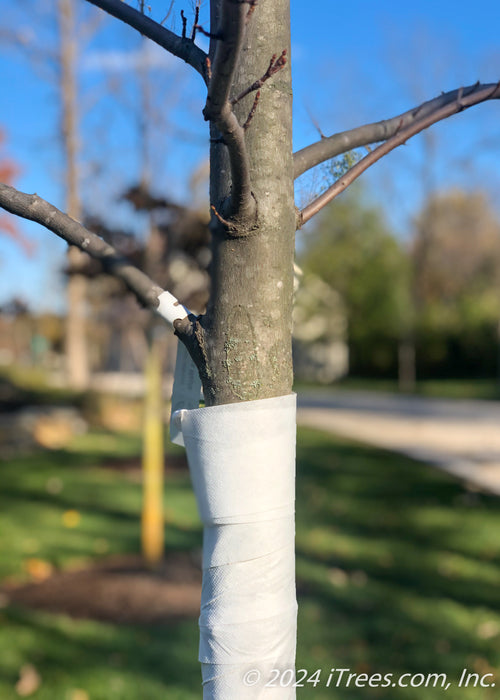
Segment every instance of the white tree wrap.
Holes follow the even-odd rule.
[[[192,481],[204,529],[202,598],[201,602],[199,659],[202,665],[204,700],[287,699],[294,698],[294,669],[297,607],[295,589],[294,536],[296,396],[290,395],[277,398],[179,411],[176,416],[186,448]]]
[[[189,314],[189,310],[180,303],[177,298],[167,291],[163,291],[158,297],[158,305],[156,312],[171,325],[173,325],[174,321],[179,319],[183,319]]]

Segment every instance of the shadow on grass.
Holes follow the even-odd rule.
[[[106,469],[107,452],[90,449],[81,453],[63,450],[51,452],[41,451],[32,455],[0,462],[0,576],[22,576],[26,559],[35,557],[46,561],[56,568],[70,564],[75,559],[140,551],[140,518],[142,495],[140,480],[120,473],[116,468]],[[188,473],[183,471],[170,474],[166,480],[164,505],[165,509],[166,541],[171,549],[192,549],[200,546],[201,530]]]
[[[199,583],[193,580],[186,585],[174,579],[163,587],[161,579],[172,579],[172,572],[148,572],[144,566],[123,557],[140,550],[141,485],[137,478],[105,467],[109,454],[133,455],[134,441],[104,434],[86,436],[79,449],[43,452],[0,462],[0,577],[11,581],[0,595],[0,699],[9,700],[19,697],[15,689],[22,668],[30,663],[41,677],[39,688],[31,696],[37,700],[136,700],[140,698],[184,700],[199,698],[200,674],[197,658],[198,635]],[[201,546],[201,529],[187,472],[168,474],[165,491],[165,539],[170,553],[192,551]],[[58,571],[96,561],[113,560],[113,555],[122,565],[106,571],[103,563],[97,572],[86,570],[83,576]],[[101,620],[112,619],[112,610],[118,611],[114,622],[79,619],[43,611],[37,608],[72,611],[85,618],[97,609]],[[17,598],[12,593],[12,583],[32,580],[40,575],[40,584],[24,585]],[[150,624],[155,615],[163,624]],[[81,601],[74,593],[79,586]],[[142,624],[129,624],[134,618]],[[198,605],[191,601],[198,594]],[[165,560],[172,565],[171,554]]]
[[[16,639],[15,654],[9,654],[0,661],[1,676],[0,683],[2,700],[10,700],[18,697],[14,690],[18,675],[18,668],[27,660],[40,672],[41,682],[39,690],[32,696],[40,700],[54,700],[78,697],[87,697],[93,700],[129,700],[170,698],[174,700],[190,700],[199,697],[200,675],[197,653],[198,632],[196,621],[157,626],[119,626],[89,621],[76,621],[65,617],[13,608],[4,611],[0,641],[7,631]],[[83,689],[87,695],[80,695]]]
[[[407,459],[303,429],[299,433],[297,488],[297,565],[299,600],[298,668],[322,669],[322,684],[297,689],[299,698],[380,698],[437,700],[443,696],[443,688],[323,687],[332,668],[347,668],[359,674],[410,673],[446,673],[455,684],[464,668],[483,675],[500,666],[500,603],[499,500],[469,490],[445,475]],[[200,677],[197,659],[198,632],[195,618],[158,625],[112,624],[24,610],[13,605],[0,610],[0,698],[17,698],[14,688],[22,664],[31,663],[38,669],[42,680],[34,700],[75,700],[76,689],[83,689],[91,700],[189,700],[200,697]],[[117,471],[97,467],[113,449],[112,437],[102,436],[99,448],[89,443],[79,452],[46,453],[0,465],[0,573],[19,574],[27,557],[38,557],[58,566],[66,566],[73,556],[90,558],[104,554],[139,552],[140,484]],[[179,472],[167,476],[165,494],[167,518],[166,539],[171,550],[190,550],[200,545],[200,526],[187,473]],[[494,700],[495,688],[451,688],[447,695],[465,700]],[[77,525],[68,528],[64,523],[68,509],[78,512]]]
[[[357,673],[393,673],[395,678],[404,673],[447,673],[452,686],[465,668],[483,675],[500,666],[500,564],[499,547],[500,501],[491,496],[467,491],[461,484],[434,470],[404,458],[308,431],[302,431],[298,449],[297,502],[297,563],[299,602],[299,642],[298,665],[311,669],[322,668],[324,680],[332,668],[348,668]],[[443,688],[358,688],[341,684],[339,688],[306,687],[299,691],[299,697],[407,698],[439,698]],[[459,688],[460,698],[494,698],[495,688]]]

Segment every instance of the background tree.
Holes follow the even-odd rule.
[[[391,233],[380,209],[367,203],[362,191],[354,188],[326,209],[304,242],[306,247],[300,259],[305,273],[313,273],[317,275],[339,293],[344,304],[347,320],[347,335],[350,373],[355,375],[384,376],[397,374],[398,356],[398,346],[405,333],[409,318],[408,260],[403,248]]]
[[[293,415],[291,349],[294,233],[378,159],[434,123],[474,105],[500,95],[498,84],[476,85],[446,93],[404,114],[324,139],[292,155],[292,90],[288,58],[290,50],[289,1],[213,0],[210,5],[210,47],[207,55],[195,42],[200,23],[196,5],[191,29],[184,19],[181,37],[119,0],[91,0],[192,65],[206,83],[207,97],[203,114],[211,129],[210,188],[212,249],[211,292],[206,314],[182,316],[182,309],[142,272],[132,266],[99,238],[36,195],[23,194],[6,185],[0,186],[0,204],[10,212],[35,220],[104,261],[107,270],[123,279],[146,307],[162,312],[174,322],[175,331],[197,367],[207,406],[199,413],[187,411],[187,419],[205,421],[208,415],[219,417],[210,437],[232,446],[221,461],[227,470],[223,479],[214,478],[213,454],[188,447],[199,503],[205,522],[204,601],[201,622],[201,655],[205,697],[255,697],[256,688],[243,688],[241,677],[250,662],[264,671],[260,682],[267,682],[266,671],[293,667],[296,603],[292,580],[293,526],[289,488],[293,480],[292,445],[281,443],[274,463],[269,465],[269,442],[274,439],[279,415],[286,424],[279,437],[291,435],[288,422]],[[384,141],[299,212],[294,207],[294,177],[335,156],[377,141]],[[265,499],[276,517],[254,521],[251,516],[235,523],[211,519],[204,506],[216,492],[223,500],[230,492],[241,507],[260,496],[251,515],[260,514]],[[245,402],[276,397],[282,409],[271,426],[266,411]],[[243,441],[247,428],[247,411],[262,410],[257,433]],[[287,521],[282,542],[273,547],[279,519]],[[238,561],[217,561],[228,545]],[[279,689],[280,696],[293,697],[293,688]],[[236,595],[238,626],[231,608]],[[251,463],[252,450],[259,455],[259,463]],[[253,534],[251,554],[245,550]],[[259,473],[258,489],[251,478]],[[161,302],[167,298],[168,314]]]
[[[417,315],[417,360],[419,371],[425,375],[476,376],[494,376],[496,370],[498,321],[500,316],[500,224],[484,193],[455,190],[436,194],[429,199],[416,219],[411,252],[414,293]]]
[[[79,151],[79,132],[78,123],[79,107],[77,103],[77,84],[78,46],[74,13],[74,3],[70,0],[58,0],[58,22],[60,46],[59,70],[60,74],[61,116],[61,127],[63,151],[65,160],[66,210],[71,217],[77,220],[82,218],[78,163]],[[67,289],[66,344],[66,366],[69,384],[73,389],[82,390],[88,388],[90,375],[90,364],[87,334],[87,281],[82,269],[86,261],[86,254],[74,246],[68,249],[68,263],[69,273]]]
[[[95,30],[97,14],[92,7],[77,16],[79,6],[72,0],[28,0],[17,7],[11,6],[6,14],[5,25],[0,37],[3,42],[14,46],[17,51],[21,50],[30,63],[33,71],[57,94],[58,112],[58,138],[61,150],[64,178],[63,193],[65,210],[79,221],[82,217],[81,136],[80,124],[84,113],[80,99],[81,95],[78,82],[82,46]],[[67,252],[66,300],[67,304],[65,346],[65,370],[68,383],[74,390],[88,389],[90,374],[90,356],[87,332],[87,282],[82,270],[86,263],[87,255],[76,247],[70,247]],[[41,39],[36,39],[29,29],[19,23],[23,9],[30,14],[32,25],[36,24]]]

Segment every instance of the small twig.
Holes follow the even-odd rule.
[[[180,15],[181,13],[182,25],[182,39],[186,39],[187,20],[183,10],[181,10]]]
[[[258,90],[255,97],[252,107],[244,124],[243,125],[243,129],[246,130],[249,126],[255,114],[260,97],[261,93],[260,90]]]
[[[248,22],[256,8],[258,3],[258,0],[249,0],[248,3],[250,6],[248,12],[246,16],[246,22]]]
[[[171,14],[174,4],[175,0],[171,0],[171,2],[168,10],[167,13],[164,18],[160,23],[162,26],[165,23]]]
[[[271,77],[285,66],[287,61],[286,55],[288,50],[284,49],[279,57],[277,58],[275,53],[271,58],[268,68],[262,77],[257,80],[239,95],[230,102],[233,106],[236,104],[249,94],[257,90]]]
[[[404,120],[405,119],[401,118],[399,123],[396,128],[393,135],[394,136],[399,133],[404,124]]]
[[[313,125],[316,129],[318,131],[319,135],[322,140],[326,138],[327,138],[320,126],[319,123],[313,115],[309,108],[306,105],[306,109],[309,117]]]
[[[221,224],[223,224],[225,227],[230,228],[232,227],[231,222],[228,221],[222,217],[222,216],[217,210],[214,205],[211,205],[210,208],[215,216]]]
[[[204,29],[202,25],[196,24],[193,29],[195,29],[202,34],[208,38],[217,40],[221,40],[223,38],[221,34],[217,33],[212,33]]]
[[[191,41],[195,42],[194,41],[196,36],[196,32],[199,27],[198,22],[199,18],[200,8],[199,4],[197,3],[195,10],[195,15],[191,36]]]

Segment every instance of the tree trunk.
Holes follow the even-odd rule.
[[[66,212],[78,222],[81,218],[81,204],[79,196],[77,158],[78,150],[76,88],[76,53],[75,24],[72,0],[59,0],[60,65],[61,75],[60,89],[61,93],[63,150],[65,158],[66,200]],[[74,246],[68,250],[68,266],[70,271],[67,288],[66,347],[66,366],[68,383],[75,390],[85,390],[89,383],[89,360],[86,323],[87,289],[87,278],[79,272],[88,256]]]
[[[295,211],[293,194],[291,73],[289,64],[263,87],[254,118],[245,133],[246,146],[250,163],[252,189],[257,209],[257,222],[246,223],[231,234],[214,214],[211,226],[213,241],[212,285],[208,311],[202,322],[205,332],[206,371],[202,377],[207,406],[285,395],[291,392],[293,378],[291,347]],[[290,49],[289,22],[289,1],[276,0],[271,3],[261,3],[251,18],[234,83],[233,96],[239,94],[266,71],[272,55]],[[217,142],[218,133],[212,128],[210,200],[217,211],[222,212],[231,187],[229,163],[225,146]],[[236,106],[237,115],[243,124],[252,106],[254,95],[250,94]],[[218,3],[214,2],[212,28],[217,26]]]
[[[400,341],[398,348],[398,387],[401,392],[408,393],[414,393],[416,388],[416,358],[415,343],[413,337]]]
[[[291,74],[288,65],[263,86],[257,105],[254,92],[238,101],[234,110],[241,125],[256,106],[252,120],[244,131],[251,195],[244,200],[244,188],[235,179],[234,154],[224,140],[233,138],[229,129],[222,138],[211,117],[210,88],[205,114],[211,118],[210,198],[213,214],[211,224],[212,239],[211,292],[207,313],[193,323],[190,352],[200,371],[206,407],[180,412],[180,423],[204,531],[202,599],[200,621],[200,652],[205,700],[244,700],[258,697],[295,698],[293,686],[296,638],[296,614],[294,540],[295,401],[291,395],[293,374],[291,349],[294,239],[296,220],[293,193]],[[229,98],[233,100],[264,74],[277,55],[290,51],[288,0],[260,3],[248,23]],[[277,669],[289,681],[285,687],[265,688]],[[221,2],[212,2],[211,32],[217,31]],[[212,63],[219,61],[212,42]],[[235,201],[235,190],[242,198]]]

